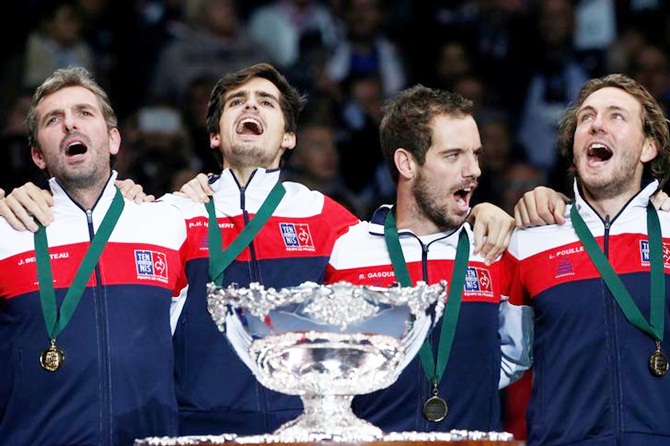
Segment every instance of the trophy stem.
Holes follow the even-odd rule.
[[[298,417],[284,424],[273,433],[278,436],[293,439],[307,438],[316,439],[320,437],[326,439],[335,439],[339,438],[349,441],[361,441],[381,438],[383,434],[382,430],[370,423],[356,416],[351,409],[351,403],[354,395],[317,395],[311,394],[301,396],[304,408],[303,413]]]

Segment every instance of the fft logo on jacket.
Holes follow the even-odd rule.
[[[138,275],[138,278],[151,278],[163,281],[167,281],[168,273],[167,263],[165,254],[160,252],[147,250],[134,250],[136,271]]]
[[[312,236],[310,231],[309,224],[287,223],[280,223],[279,225],[283,240],[285,245],[289,251],[300,250],[314,250],[314,246]]]

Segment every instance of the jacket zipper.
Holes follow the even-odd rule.
[[[108,309],[103,288],[99,263],[96,263],[94,271],[96,279],[96,284],[93,298],[96,311],[97,326],[97,335],[99,348],[100,370],[100,398],[101,402],[100,407],[100,422],[101,444],[113,445],[113,439],[111,417],[111,378],[109,345],[107,337],[109,332],[108,319]],[[86,215],[89,234],[89,239],[92,240],[95,235],[91,210],[86,210]]]

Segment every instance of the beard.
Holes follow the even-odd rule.
[[[586,182],[580,178],[579,179],[585,189],[589,191],[592,196],[600,200],[605,199],[610,199],[618,197],[624,193],[629,187],[629,180],[625,177],[621,177],[617,178],[613,178],[609,180],[587,180]]]
[[[93,160],[93,163],[87,166],[83,166],[74,168],[62,168],[57,176],[66,189],[71,191],[78,190],[85,190],[98,186],[103,180],[106,181],[110,176],[111,168],[108,163],[103,162],[103,160]]]
[[[448,204],[440,205],[438,204],[446,202],[444,193],[438,193],[429,185],[432,181],[425,178],[422,173],[419,173],[416,182],[413,187],[413,194],[417,208],[415,211],[431,222],[443,231],[455,228],[459,226],[464,222],[467,215],[454,215],[450,210]]]
[[[616,164],[611,172],[605,174],[595,175],[589,175],[588,172],[584,175],[580,175],[579,169],[577,169],[577,178],[585,189],[589,191],[592,196],[597,199],[610,199],[618,197],[625,194],[632,189],[638,190],[639,184],[631,185],[631,179],[634,175],[637,163],[637,159],[626,153],[618,163]]]
[[[272,164],[276,155],[276,152],[272,153],[262,150],[264,149],[254,144],[236,144],[231,147],[230,153],[223,155],[229,164],[233,166],[242,168],[255,167],[267,167]]]

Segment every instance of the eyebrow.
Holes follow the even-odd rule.
[[[228,102],[230,99],[242,97],[247,97],[249,94],[248,90],[240,90],[233,93],[229,94],[225,97],[225,102]]]
[[[244,90],[240,90],[229,95],[225,98],[225,102],[227,102],[231,99],[236,98],[246,98],[250,96],[252,92],[246,89]],[[272,94],[262,90],[254,90],[253,93],[257,96],[263,98],[270,98],[279,103],[279,98]]]
[[[610,105],[605,107],[605,111],[614,111],[631,112],[628,109],[618,105]],[[580,114],[585,111],[594,111],[596,110],[594,106],[589,105],[583,107],[578,110],[577,114]]]
[[[65,114],[65,109],[61,107],[51,110],[46,113],[41,117],[40,122],[43,122],[54,116],[61,116]],[[96,106],[92,104],[84,102],[85,103],[79,103],[67,108],[71,108],[76,111],[89,110],[93,111],[96,110]]]

